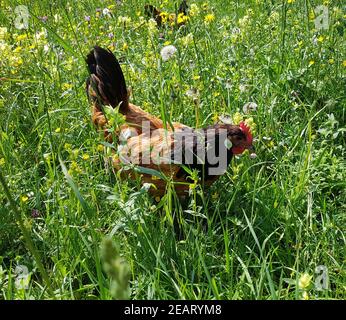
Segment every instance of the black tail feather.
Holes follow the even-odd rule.
[[[147,17],[149,18],[153,18],[156,22],[158,27],[161,27],[162,23],[162,18],[160,14],[161,13],[160,10],[159,10],[152,5],[148,4],[147,3],[144,7],[144,11]]]
[[[185,0],[183,0],[180,5],[178,11],[178,13],[184,13],[182,14],[187,15],[188,8],[189,8],[187,4],[187,1]]]
[[[87,82],[87,91],[89,92],[89,86],[92,86],[93,91],[97,91],[96,94],[102,100],[101,102],[106,105],[110,105],[113,107],[121,106],[119,108],[120,112],[124,112],[128,107],[128,96],[125,79],[118,61],[111,51],[95,46],[87,56],[86,60],[90,74],[90,76]]]

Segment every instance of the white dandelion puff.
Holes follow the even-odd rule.
[[[239,87],[240,92],[243,93],[247,90],[247,85],[243,84],[240,84]]]
[[[195,88],[190,88],[190,89],[186,91],[186,95],[190,98],[198,98],[199,94],[198,90]]]
[[[163,61],[167,61],[172,58],[177,51],[177,49],[176,47],[172,45],[168,45],[168,46],[163,47],[160,53]]]
[[[103,11],[103,15],[106,16],[110,15],[110,10],[108,8],[104,8]]]
[[[232,84],[230,80],[227,80],[225,83],[225,88],[228,90],[232,89]]]
[[[245,104],[244,104],[243,108],[243,112],[246,113],[253,112],[251,111],[256,111],[256,110],[258,106],[255,102],[249,102]]]
[[[229,125],[232,125],[233,123],[232,118],[228,115],[222,115],[218,117],[220,119],[218,120],[222,122],[221,123]]]

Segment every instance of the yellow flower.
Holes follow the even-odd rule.
[[[101,144],[100,143],[97,147],[97,151],[102,152],[104,150],[104,146]]]
[[[20,198],[21,202],[26,203],[28,200],[29,199],[27,195],[22,195]]]
[[[79,153],[79,149],[73,149],[72,151],[72,155],[75,159],[77,157]]]
[[[295,2],[295,0],[287,0],[287,3],[290,4]]]
[[[324,37],[321,35],[317,38],[318,42],[322,43],[324,41]]]
[[[217,113],[214,113],[213,118],[212,116],[213,123],[217,123],[219,119],[219,117]]]
[[[239,19],[239,27],[242,28],[246,28],[249,24],[251,20],[252,19],[248,16],[250,15],[245,15],[245,16]]]
[[[85,160],[86,160],[90,159],[90,156],[89,155],[85,153],[85,154],[82,155],[82,159]]]
[[[168,40],[164,42],[164,46],[167,46],[171,44],[171,41]]]
[[[155,199],[156,202],[160,202],[160,200],[161,200],[159,196],[156,196]]]
[[[7,28],[5,27],[0,27],[0,40],[6,40],[7,36]]]
[[[238,112],[236,112],[232,117],[233,123],[237,125],[238,124],[243,120],[243,116]]]
[[[216,191],[212,196],[213,201],[214,200],[218,199],[219,195]]]
[[[125,51],[129,48],[127,43],[126,42],[123,44],[123,48],[121,48]]]
[[[157,25],[156,21],[152,18],[150,19],[149,20],[147,24],[148,28],[148,31],[152,33],[156,33],[158,29],[157,30]]]
[[[170,22],[174,23],[176,18],[176,15],[174,13],[170,13],[172,14],[169,14],[168,18],[169,22]]]
[[[163,10],[160,14],[162,22],[165,23],[167,21],[168,17],[168,13],[164,11]]]
[[[14,66],[18,67],[23,64],[23,59],[21,58],[16,58],[15,61]]]
[[[22,35],[18,35],[16,39],[18,42],[21,41],[25,40],[26,38],[27,40],[27,35],[25,34],[20,34]]]
[[[200,12],[200,11],[199,7],[195,4],[191,4],[189,12],[190,16],[195,16],[199,14]]]
[[[72,84],[68,83],[63,83],[62,86],[62,90],[66,91],[71,89],[72,88]]]
[[[202,9],[206,11],[207,11],[209,7],[207,2],[204,2],[202,5]]]
[[[76,162],[77,161],[72,161],[71,164],[70,168],[68,172],[70,173],[68,174],[72,174],[74,172],[78,173],[82,173],[82,170],[81,169]]]
[[[194,37],[193,39],[193,35],[194,34],[190,33],[184,37],[183,36],[180,40],[182,44],[184,47],[188,47],[193,41]]]
[[[186,15],[183,14],[185,13],[179,13],[177,19],[178,26],[179,24],[183,24],[188,21],[189,17]]]
[[[193,191],[194,190],[196,189],[197,185],[196,181],[195,183],[193,183],[189,184],[189,190]]]
[[[196,81],[200,79],[200,76],[199,75],[195,75],[194,77],[193,75],[193,80],[197,80]]]
[[[334,64],[334,59],[332,58],[328,60],[329,64]]]
[[[343,61],[343,66],[346,67],[346,60]]]
[[[272,140],[267,144],[268,148],[272,148],[276,145],[275,144]]]
[[[298,284],[298,285],[300,289],[307,289],[309,286],[311,282],[312,278],[313,277],[308,274],[309,273],[304,273],[304,275],[303,273],[299,279]]]
[[[311,66],[316,62],[314,60],[310,60],[309,62],[309,66]]]
[[[4,158],[0,158],[0,166],[3,166],[5,163],[5,159]]]
[[[56,134],[57,133],[60,133],[61,132],[61,128],[59,127],[55,129]]]
[[[204,21],[207,25],[208,24],[214,21],[215,19],[215,15],[213,14],[208,14],[204,17]]]

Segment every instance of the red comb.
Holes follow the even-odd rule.
[[[239,126],[240,128],[244,133],[246,135],[247,141],[248,144],[252,144],[252,140],[253,138],[252,136],[250,127],[244,122],[242,122],[244,121],[240,122]]]

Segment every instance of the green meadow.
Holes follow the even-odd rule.
[[[346,105],[346,10],[344,1],[300,0],[188,1],[188,16],[172,17],[180,1],[137,0],[25,1],[1,0],[0,5],[0,299],[276,299],[293,300],[346,299],[345,247],[346,209],[345,115]],[[197,181],[190,185],[190,198],[180,203],[171,187],[162,198],[153,198],[139,180],[121,179],[108,160],[111,148],[91,123],[91,108],[85,90],[85,81],[88,76],[85,57],[95,44],[111,50],[119,60],[131,93],[130,101],[158,117],[200,128],[214,123],[227,116],[235,121],[246,120],[252,128],[257,157],[250,157],[249,153],[234,157],[226,173],[207,191]],[[160,28],[144,14],[144,6],[148,2],[163,11],[164,22]],[[177,49],[167,61],[160,55],[162,48],[171,44]],[[185,25],[177,26],[178,19],[184,20]]]

